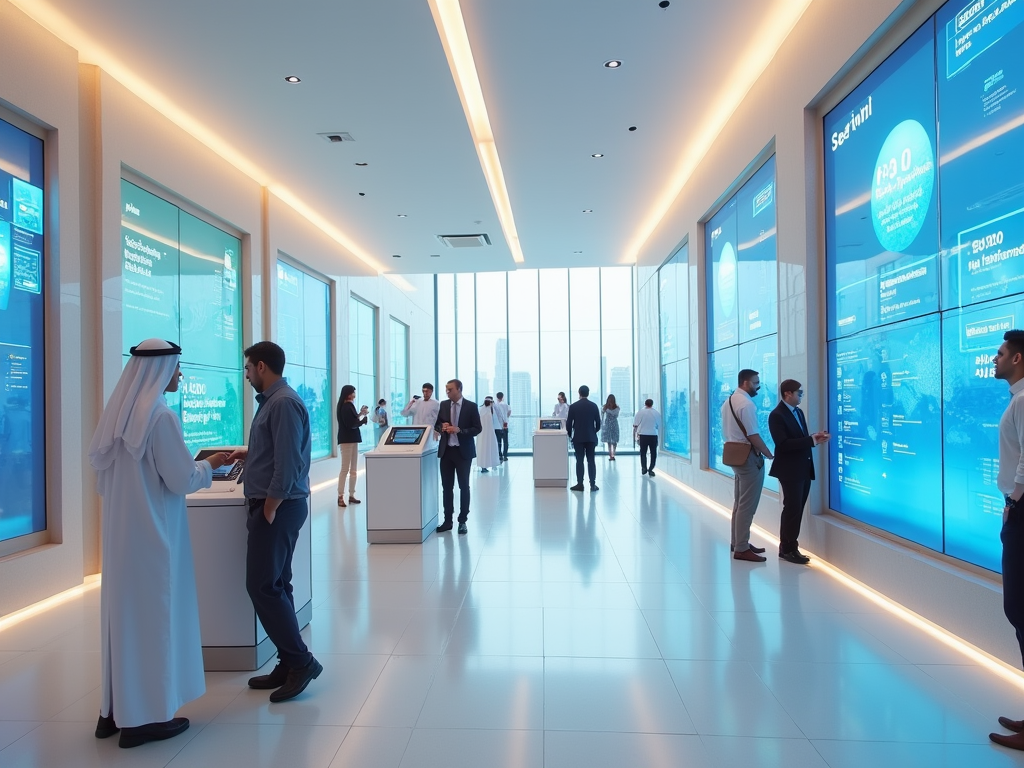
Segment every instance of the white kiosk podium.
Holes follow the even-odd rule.
[[[432,428],[427,426],[392,426],[382,436],[376,448],[365,454],[366,488],[367,539],[369,543],[422,543],[437,524],[439,473],[436,455],[437,447]]]
[[[187,496],[188,518],[196,575],[204,665],[207,671],[257,670],[277,651],[256,615],[245,586],[248,508],[242,485],[243,461],[214,471],[213,486]],[[309,624],[312,615],[310,518],[308,516],[299,534],[292,561],[294,598],[300,628]],[[215,452],[232,448],[203,449],[196,456],[197,461]]]
[[[569,468],[567,444],[568,438],[564,420],[556,418],[543,418],[538,420],[533,439],[533,474],[535,487],[568,487]]]

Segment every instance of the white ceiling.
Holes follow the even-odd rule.
[[[96,42],[132,68],[136,74],[238,149],[392,271],[410,273],[514,269],[427,0],[47,0]],[[619,264],[675,164],[736,61],[773,14],[790,0],[673,0],[666,10],[655,0],[462,0],[462,7],[528,268]],[[435,234],[489,233],[492,247],[457,251],[441,246]],[[348,130],[355,142],[329,145],[317,133]],[[622,59],[620,70],[603,68],[604,60]],[[303,78],[298,86],[285,83],[286,74]]]

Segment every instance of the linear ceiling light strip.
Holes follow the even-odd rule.
[[[520,264],[525,261],[522,251],[501,166],[460,5],[459,0],[428,0],[431,11],[449,63],[490,193],[507,243],[515,263]]]

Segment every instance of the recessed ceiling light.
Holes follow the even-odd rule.
[[[364,167],[368,166],[368,163],[364,162],[356,162],[355,165],[359,167]]]
[[[603,153],[594,153],[590,156],[592,156],[592,158],[600,158],[604,156]]]
[[[631,126],[627,129],[631,132],[635,132],[637,129],[637,127],[635,126]]]
[[[394,258],[401,258],[401,255],[395,254],[391,257]]]
[[[581,250],[578,250],[574,251],[574,254],[581,254],[584,252]]]
[[[408,216],[405,214],[398,214],[397,216],[400,218],[405,218]]]
[[[293,84],[301,82],[300,78],[296,76],[285,76],[285,81]]]
[[[660,8],[668,8],[670,4],[670,0],[661,0],[658,4]]]
[[[582,213],[589,214],[593,212],[592,209],[584,209]]]
[[[430,258],[440,258],[440,254],[432,254],[431,253]]]
[[[365,196],[365,193],[363,192],[359,192],[358,195],[361,196]]]
[[[609,68],[617,68],[621,67],[622,63],[620,60],[609,60],[604,63],[604,67]]]

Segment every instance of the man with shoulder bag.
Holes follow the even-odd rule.
[[[775,458],[760,435],[754,399],[760,388],[759,372],[744,368],[738,375],[738,388],[723,405],[721,415],[725,442],[722,462],[734,469],[734,500],[732,512],[732,549],[734,559],[755,562],[765,562],[764,549],[752,546],[749,541],[750,528],[756,512],[764,482],[764,458]]]

